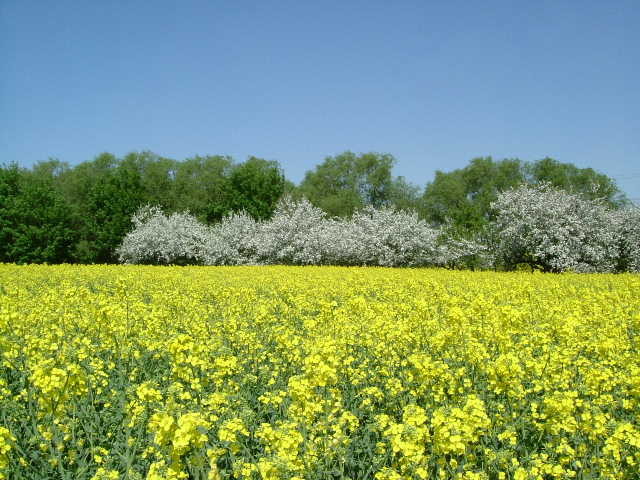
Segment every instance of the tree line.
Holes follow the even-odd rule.
[[[203,224],[214,225],[233,212],[244,212],[257,221],[270,219],[283,194],[295,199],[306,198],[329,217],[348,218],[367,208],[391,208],[415,212],[419,219],[438,227],[445,226],[460,238],[472,238],[494,219],[491,206],[500,192],[522,184],[536,185],[544,183],[592,199],[599,198],[613,208],[625,205],[628,201],[611,178],[590,168],[580,168],[548,158],[530,162],[513,159],[495,160],[490,157],[474,158],[466,167],[448,172],[437,171],[433,180],[423,188],[392,172],[397,160],[390,154],[370,153],[356,154],[348,151],[328,158],[307,173],[298,186],[288,180],[278,162],[251,156],[241,163],[228,156],[196,156],[180,161],[159,156],[150,152],[133,152],[121,158],[105,153],[74,166],[55,159],[37,163],[32,168],[22,168],[16,163],[0,166],[0,262],[33,263],[113,263],[117,261],[116,249],[133,226],[132,218],[142,205],[156,205],[167,213],[187,211]]]

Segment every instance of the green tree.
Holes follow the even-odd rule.
[[[348,151],[333,157],[329,156],[312,171],[307,172],[300,186],[300,192],[309,199],[312,203],[332,216],[348,217],[355,211],[369,205],[376,207],[382,207],[390,204],[394,190],[393,178],[391,172],[396,160],[390,154],[368,153],[357,155],[352,152]]]
[[[196,156],[176,163],[175,178],[174,182],[175,200],[173,211],[188,211],[202,221],[212,223],[219,220],[232,210],[232,192],[230,178],[234,166],[232,157],[224,156]]]
[[[8,166],[2,166],[0,169],[0,262],[12,262],[13,260],[10,255],[11,247],[15,234],[16,223],[15,200],[20,192],[20,180],[23,173],[15,163]]]
[[[59,160],[51,157],[49,160],[37,162],[31,169],[31,175],[34,177],[46,182],[51,182],[56,189],[60,191],[71,169],[68,163]]]
[[[232,171],[230,177],[233,211],[243,210],[256,219],[268,219],[273,213],[277,203],[285,191],[286,181],[282,170],[277,162],[263,159],[252,156],[242,163],[235,166]]]
[[[57,263],[68,262],[72,259],[71,252],[75,237],[69,206],[55,189],[52,181],[44,176],[18,168],[16,164],[0,169],[0,261],[20,263]]]
[[[77,245],[76,254],[77,259],[84,263],[113,263],[117,261],[115,250],[131,227],[131,216],[144,203],[144,193],[142,189],[140,174],[132,161],[125,161],[113,168],[105,175],[99,178],[90,188],[87,194],[86,201],[87,216],[84,222],[82,233],[82,241]]]
[[[394,207],[403,210],[414,210],[419,212],[422,208],[421,193],[420,187],[409,182],[402,176],[400,176],[393,179],[389,192],[389,204]]]
[[[292,198],[296,200],[300,200],[303,196],[299,186],[295,185],[291,180],[285,179],[284,190],[283,194]]]
[[[175,179],[176,175],[177,163],[174,159],[165,158],[148,151],[142,152],[133,152],[126,155],[121,162],[125,163],[129,163],[131,167],[137,170],[140,176],[140,182],[145,204],[156,205],[161,207],[166,211],[176,211],[176,195]]]
[[[112,154],[105,152],[96,156],[93,160],[82,162],[65,173],[60,186],[61,192],[66,200],[72,205],[74,215],[79,222],[78,227],[86,219],[89,214],[87,202],[90,191],[95,188],[96,184],[104,180],[111,175],[118,163],[117,158]]]

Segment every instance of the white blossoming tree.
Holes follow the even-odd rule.
[[[327,223],[326,214],[320,209],[312,205],[308,200],[304,199],[297,201],[286,195],[279,202],[271,219],[261,224],[255,240],[258,259],[261,263],[270,264],[283,264],[306,265],[325,263],[326,258],[324,254],[326,250],[325,245],[326,237],[324,233]]]
[[[510,270],[522,264],[552,272],[572,271],[583,272],[640,271],[640,209],[636,207],[610,211],[603,203],[543,185],[519,187],[502,193],[492,205],[497,219],[480,239],[459,239],[447,225],[436,229],[419,218],[415,212],[371,207],[358,211],[349,219],[330,218],[307,200],[281,199],[271,219],[258,222],[244,212],[231,214],[214,226],[203,225],[187,213],[164,214],[158,207],[143,207],[133,217],[134,228],[125,238],[117,253],[123,263],[233,265],[263,264],[316,265],[367,265],[397,267],[445,266],[459,268],[499,266]]]
[[[488,246],[491,243],[486,232],[476,235],[472,239],[460,237],[453,225],[447,224],[440,227],[439,246],[439,254],[437,264],[443,266],[451,268],[468,269],[487,269],[495,266],[495,256],[492,251]]]
[[[371,206],[355,213],[351,219],[336,223],[333,227],[336,233],[330,246],[330,257],[335,263],[351,265],[403,266],[424,266],[438,264],[440,253],[438,243],[440,232],[418,218],[418,213],[387,208],[376,209]]]
[[[258,263],[258,254],[256,238],[262,225],[245,212],[241,212],[233,213],[223,218],[221,222],[211,227],[209,236],[205,243],[203,258],[204,263],[208,265],[249,265]]]
[[[122,263],[147,264],[178,264],[182,265],[203,263],[205,246],[209,238],[209,228],[187,213],[176,213],[166,216],[159,207],[151,206],[144,206],[132,216],[133,230],[126,235],[117,251],[117,255]]]
[[[627,271],[640,273],[640,207],[635,205],[631,205],[624,208],[610,212],[610,218],[611,226],[615,229],[617,240],[617,245],[619,254],[617,267],[618,271]]]
[[[536,186],[523,186],[503,192],[492,205],[496,212],[495,230],[496,242],[494,246],[497,261],[508,269],[522,263],[541,268],[545,271],[558,272],[570,270],[581,272],[606,272],[615,270],[618,254],[616,231],[612,227],[608,209],[599,201],[586,199],[578,195],[555,189],[545,184]]]

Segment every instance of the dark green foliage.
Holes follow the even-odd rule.
[[[136,167],[135,162],[130,159],[125,159],[106,174],[98,178],[88,191],[86,202],[86,209],[87,217],[83,223],[82,234],[82,240],[77,246],[75,254],[79,261],[85,263],[112,263],[117,261],[114,251],[121,242],[123,237],[131,228],[131,216],[145,201],[140,174]]]
[[[286,180],[277,162],[251,157],[245,162],[237,164],[229,156],[197,156],[180,161],[164,158],[149,152],[133,152],[120,159],[109,153],[103,153],[72,168],[56,159],[38,163],[29,170],[13,165],[0,169],[0,262],[50,262],[112,263],[117,260],[114,253],[131,227],[131,217],[143,204],[158,205],[167,212],[188,211],[202,221],[212,224],[233,211],[245,210],[256,218],[267,219],[285,190]],[[289,182],[289,189],[296,188]]]
[[[70,250],[75,240],[75,236],[69,206],[55,189],[52,182],[42,175],[19,169],[15,164],[6,168],[0,169],[0,261],[20,263],[61,263],[71,261]]]
[[[388,204],[398,209],[405,210],[414,210],[420,212],[422,209],[421,188],[409,182],[403,177],[399,176],[392,181],[389,192]]]
[[[0,168],[0,262],[8,262],[12,261],[10,254],[15,235],[16,221],[15,203],[20,193],[20,180],[22,173],[16,164],[9,165],[11,166]]]
[[[159,156],[150,152],[134,152],[124,156],[124,162],[129,162],[138,172],[140,176],[140,182],[145,202],[154,205],[158,205],[164,209],[172,211],[176,209],[177,200],[174,186],[178,166],[180,162]]]
[[[197,156],[176,164],[173,182],[173,191],[174,203],[167,208],[171,211],[188,211],[202,221],[212,223],[219,220],[225,215],[231,212],[232,208],[231,202],[232,196],[230,177],[234,164],[232,158],[225,156]]]
[[[522,171],[522,163],[518,160],[504,160],[496,162],[490,157],[473,159],[467,167],[446,173],[436,170],[435,180],[427,185],[423,198],[424,215],[426,219],[437,224],[451,223],[453,228],[460,232],[479,232],[489,220],[490,214],[490,204],[496,199],[498,192],[521,184],[525,180]]]
[[[295,185],[291,180],[285,179],[283,195],[289,196],[295,200],[300,200],[304,196],[301,191],[299,186]]]
[[[251,157],[247,161],[234,167],[230,176],[232,199],[231,204],[234,211],[244,210],[250,215],[257,219],[268,219],[273,213],[277,203],[284,192],[285,186],[285,177],[277,162]]]
[[[369,205],[376,207],[382,207],[390,204],[394,193],[400,196],[406,193],[401,190],[405,186],[401,184],[395,184],[391,173],[395,160],[393,156],[388,154],[368,153],[358,155],[348,151],[333,157],[326,157],[323,163],[319,165],[312,171],[307,172],[300,186],[300,192],[314,204],[332,216],[348,217],[355,211]]]

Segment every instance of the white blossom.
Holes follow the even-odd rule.
[[[619,253],[618,262],[618,270],[640,273],[640,206],[631,205],[624,208],[610,212],[610,220],[612,228],[615,230],[618,242],[618,249]]]
[[[134,229],[127,235],[118,250],[120,261],[128,263],[230,265],[276,264],[303,265],[368,265],[394,267],[413,267],[432,266],[485,268],[496,266],[512,269],[523,263],[552,272],[572,271],[583,272],[640,271],[640,208],[634,207],[611,211],[601,202],[551,188],[547,185],[523,186],[501,193],[492,205],[497,219],[475,239],[460,239],[452,233],[456,230],[447,224],[437,229],[418,218],[417,212],[368,207],[347,219],[330,218],[306,199],[296,201],[289,197],[281,199],[271,219],[258,222],[244,212],[233,213],[211,227],[202,224],[187,213],[164,214],[158,207],[143,207],[132,217]]]
[[[521,263],[538,266],[547,271],[559,272],[569,270],[581,272],[606,272],[614,270],[618,254],[616,242],[616,233],[611,223],[608,209],[599,201],[586,199],[578,195],[555,189],[545,184],[536,186],[523,186],[503,192],[492,205],[497,214],[494,226],[496,237],[495,253],[496,258],[508,268],[512,268]]]
[[[453,225],[445,224],[440,228],[439,247],[439,256],[437,264],[448,267],[463,268],[474,268],[486,269],[495,266],[495,256],[489,246],[491,243],[487,230],[477,235],[472,239],[466,238],[461,238],[455,232]]]
[[[126,235],[117,252],[120,261],[124,263],[147,264],[197,264],[202,262],[205,245],[209,237],[209,228],[197,221],[194,217],[187,213],[176,213],[166,216],[159,207],[151,206],[145,206],[138,210],[132,217],[134,229]]]
[[[256,236],[255,241],[257,256],[260,262],[266,264],[288,264],[305,265],[326,263],[323,255],[326,236],[322,233],[326,225],[326,214],[320,209],[314,206],[306,199],[296,201],[286,195],[279,202],[271,219],[261,224]]]
[[[208,265],[249,265],[258,263],[256,237],[260,228],[260,224],[245,212],[238,212],[224,217],[221,222],[211,227],[202,257],[204,263]]]
[[[335,221],[328,230],[334,232],[327,246],[327,255],[332,263],[348,265],[407,266],[424,266],[437,264],[440,256],[438,245],[439,231],[418,218],[417,213],[386,208],[377,209],[368,207],[355,213],[350,220]]]

